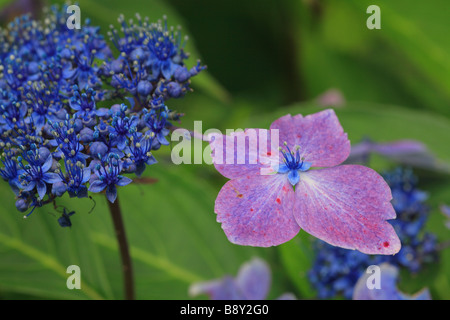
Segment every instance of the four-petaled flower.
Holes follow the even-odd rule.
[[[251,145],[247,148],[234,147],[234,143],[230,146],[225,137],[210,141],[214,165],[221,174],[230,179],[223,187],[219,193],[215,203],[215,211],[229,240],[235,244],[267,247],[281,244],[292,239],[301,229],[333,245],[356,250],[369,254],[395,254],[401,249],[400,241],[393,228],[386,220],[395,219],[396,214],[390,202],[392,198],[390,188],[380,175],[370,168],[358,165],[340,165],[350,154],[350,143],[340,124],[334,111],[330,109],[304,117],[300,115],[286,115],[273,122],[270,129],[278,131],[279,142],[284,144],[279,150],[263,150],[262,145],[270,146],[273,141],[263,141],[262,137],[269,137],[269,130],[257,129],[259,140],[258,145]],[[261,174],[269,159],[272,165],[271,174]],[[236,132],[233,137],[246,139],[247,132]],[[226,157],[235,159],[233,163],[227,165]],[[243,164],[239,164],[238,157],[246,160]],[[249,159],[259,159],[254,163],[250,163]],[[322,168],[317,170],[308,170],[311,168]]]

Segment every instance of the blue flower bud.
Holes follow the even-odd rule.
[[[176,69],[174,73],[174,77],[176,81],[181,83],[187,81],[191,76],[190,72],[188,71],[186,67],[180,67]]]
[[[82,129],[79,134],[79,138],[80,142],[88,143],[93,141],[94,139],[94,131],[91,129],[87,127],[86,127]]]
[[[153,87],[149,81],[141,80],[138,84],[137,90],[140,95],[143,96],[147,96],[152,92],[153,88]]]
[[[90,154],[95,157],[98,157],[103,158],[106,154],[108,151],[108,147],[102,142],[93,142],[90,146]]]
[[[113,72],[117,74],[122,73],[124,68],[124,63],[123,59],[118,59],[111,62],[110,67]]]
[[[17,209],[21,212],[24,212],[28,210],[29,206],[28,202],[23,199],[18,199],[15,204]]]
[[[167,89],[170,96],[174,98],[178,98],[184,95],[182,88],[179,83],[175,82],[169,82],[167,86]]]

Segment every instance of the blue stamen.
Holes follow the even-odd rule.
[[[281,153],[282,152],[284,163],[279,166],[278,171],[279,174],[288,174],[288,179],[291,185],[294,186],[300,181],[300,176],[299,171],[303,172],[309,170],[312,164],[312,163],[305,161],[300,156],[299,148],[297,145],[295,152],[290,149],[285,142],[285,147],[287,150],[280,149]]]

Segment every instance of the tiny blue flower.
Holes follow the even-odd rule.
[[[120,175],[122,168],[122,164],[120,160],[118,155],[114,153],[110,153],[108,157],[108,162],[101,161],[101,163],[96,165],[95,172],[95,178],[90,180],[90,184],[89,191],[96,193],[103,191],[106,187],[106,194],[107,198],[111,203],[115,202],[117,195],[117,191],[116,186],[123,186],[127,185],[133,181],[130,178]]]

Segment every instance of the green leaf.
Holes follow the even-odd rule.
[[[445,97],[450,102],[450,45],[447,39],[446,32],[443,32],[443,26],[446,26],[448,19],[448,14],[445,10],[441,10],[448,4],[445,0],[439,0],[427,3],[422,2],[412,5],[410,1],[405,0],[391,1],[382,0],[377,3],[381,11],[382,27],[380,36],[387,40],[393,48],[397,48],[401,50],[402,54],[410,61],[426,76],[426,80],[433,85],[436,90],[432,96],[441,95]],[[367,1],[358,1],[353,0],[352,4],[361,10],[365,9],[373,2]],[[417,90],[423,89],[423,84],[415,83],[412,78],[409,82],[416,85]],[[448,108],[439,107],[439,109],[448,114]]]
[[[312,265],[315,256],[313,250],[312,252],[311,237],[307,234],[301,231],[300,235],[288,242],[279,246],[278,248],[281,258],[281,262],[288,274],[290,279],[300,294],[299,298],[309,299],[315,297],[316,293],[309,283],[308,276],[308,272]]]
[[[152,185],[134,184],[118,189],[135,273],[137,299],[188,299],[188,287],[194,282],[220,278],[226,274],[235,275],[241,264],[255,256],[266,258],[273,250],[239,246],[230,243],[218,223],[213,209],[217,191],[208,183],[198,179],[182,166],[169,166],[161,163],[147,168],[147,175],[160,181]],[[11,192],[7,183],[2,183],[0,196],[6,210],[1,211],[0,222],[0,292],[12,292],[46,298],[79,299],[122,299],[122,279],[119,253],[104,195],[95,196],[95,208],[92,213],[88,214],[94,204],[90,199],[58,199],[57,204],[77,212],[71,218],[72,228],[61,228],[57,222],[59,215],[51,205],[38,209],[24,220],[15,208]],[[66,289],[67,267],[74,264],[81,268],[81,290]]]

